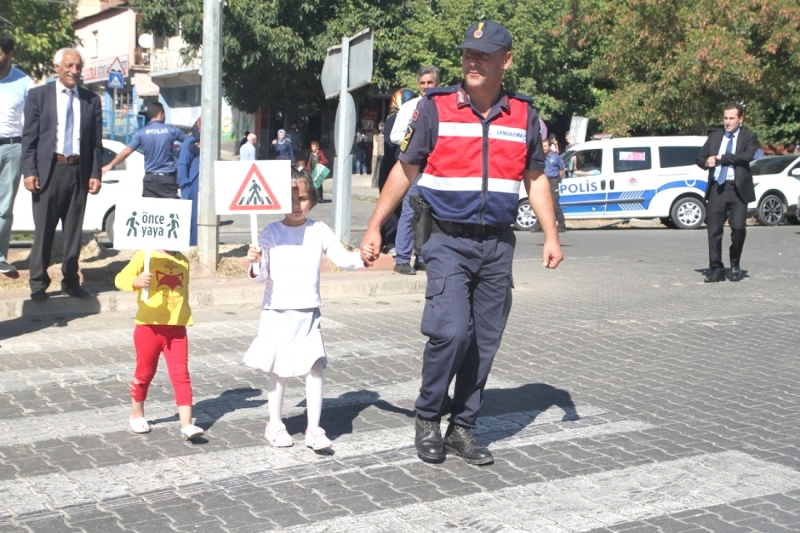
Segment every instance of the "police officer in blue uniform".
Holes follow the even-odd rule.
[[[149,122],[135,133],[129,144],[107,165],[102,168],[103,175],[126,158],[137,149],[141,147],[145,157],[145,175],[143,181],[143,197],[172,199],[178,198],[177,175],[173,151],[173,146],[176,142],[181,143],[189,137],[177,128],[163,124],[165,116],[162,104],[156,102],[149,105],[147,112]]]
[[[421,250],[427,269],[426,302],[422,318],[422,333],[429,337],[423,356],[422,382],[416,403],[415,446],[421,460],[443,462],[447,453],[456,454],[470,464],[488,464],[494,461],[490,451],[476,442],[472,434],[483,399],[483,390],[504,329],[511,304],[512,264],[515,239],[511,226],[515,219],[519,185],[524,184],[545,236],[542,257],[545,268],[556,268],[563,258],[556,229],[553,202],[544,168],[539,117],[530,98],[503,90],[501,77],[512,64],[511,36],[505,27],[487,19],[468,27],[461,45],[464,82],[451,87],[429,90],[418,106],[400,148],[401,152],[382,192],[362,244],[362,260],[371,265],[381,248],[380,227],[421,172],[418,184],[421,197],[430,206],[433,217],[432,234]],[[449,415],[449,425],[443,438],[440,427],[441,417]],[[455,378],[454,397],[448,395],[449,384]]]

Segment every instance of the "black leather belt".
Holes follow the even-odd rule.
[[[75,165],[79,164],[80,160],[80,155],[65,156],[61,154],[55,153],[52,160],[66,163],[70,165]]]
[[[157,172],[147,172],[147,174],[165,176],[176,176],[176,172],[167,173]]]
[[[17,137],[0,138],[0,145],[14,144],[21,143],[21,137],[19,136],[15,136]]]
[[[432,229],[432,233],[440,233],[455,237],[469,238],[479,240],[484,238],[497,236],[506,229],[505,226],[496,226],[475,224],[457,223],[444,221],[433,219]]]

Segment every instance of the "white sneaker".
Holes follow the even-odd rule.
[[[268,423],[265,429],[265,439],[272,445],[276,447],[291,447],[294,443],[292,438],[288,433],[284,424],[277,425],[279,424],[272,425]]]
[[[0,261],[0,273],[5,274],[9,274],[17,272],[17,268],[9,263],[5,261]]]
[[[181,428],[181,435],[184,440],[191,440],[201,436],[205,433],[203,429],[193,424],[189,424]]]
[[[324,429],[318,427],[311,429],[307,429],[305,437],[305,445],[310,448],[316,451],[330,449],[332,445],[331,441],[326,436]]]
[[[140,434],[149,433],[151,430],[147,419],[143,417],[136,418],[130,417],[130,427],[133,432]]]

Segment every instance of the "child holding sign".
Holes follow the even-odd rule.
[[[189,271],[189,261],[182,253],[159,250],[150,252],[149,271],[145,271],[146,252],[138,251],[127,265],[115,278],[115,285],[122,291],[138,291],[138,310],[135,318],[134,341],[136,356],[136,366],[130,389],[132,404],[130,420],[130,428],[137,433],[147,433],[151,430],[144,416],[144,404],[150,384],[157,370],[159,356],[163,352],[173,387],[181,425],[181,435],[184,440],[191,440],[204,434],[203,430],[192,423],[192,391],[188,368],[188,346],[186,328],[194,323],[188,301]],[[148,296],[143,298],[142,289],[148,289]]]
[[[283,397],[288,377],[305,376],[308,425],[305,434],[305,445],[316,451],[331,449],[331,442],[319,424],[322,406],[323,388],[323,368],[328,364],[320,327],[320,262],[323,252],[336,265],[344,269],[364,268],[358,252],[348,252],[325,223],[305,218],[309,211],[317,202],[317,191],[308,172],[292,170],[292,212],[285,215],[284,220],[268,224],[259,236],[258,247],[251,245],[248,250],[247,258],[252,262],[247,276],[254,281],[266,283],[258,335],[244,357],[245,365],[269,372],[268,400],[270,418],[265,430],[265,437],[272,446],[283,447],[293,446],[293,441],[281,419]],[[260,268],[253,269],[257,262]]]

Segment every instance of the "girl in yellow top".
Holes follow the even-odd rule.
[[[144,416],[144,404],[149,386],[157,370],[159,356],[163,352],[174,391],[181,425],[181,434],[184,440],[189,440],[203,435],[203,430],[192,423],[192,391],[188,368],[188,347],[186,327],[193,324],[191,312],[188,301],[189,262],[181,253],[159,250],[151,253],[148,273],[144,272],[145,255],[143,251],[137,252],[128,264],[115,278],[115,284],[121,291],[138,291],[138,311],[135,318],[134,341],[136,356],[136,367],[130,390],[132,401],[130,424],[132,430],[137,433],[146,433],[150,431],[149,423]],[[148,288],[149,297],[146,302],[142,296],[142,288]]]

